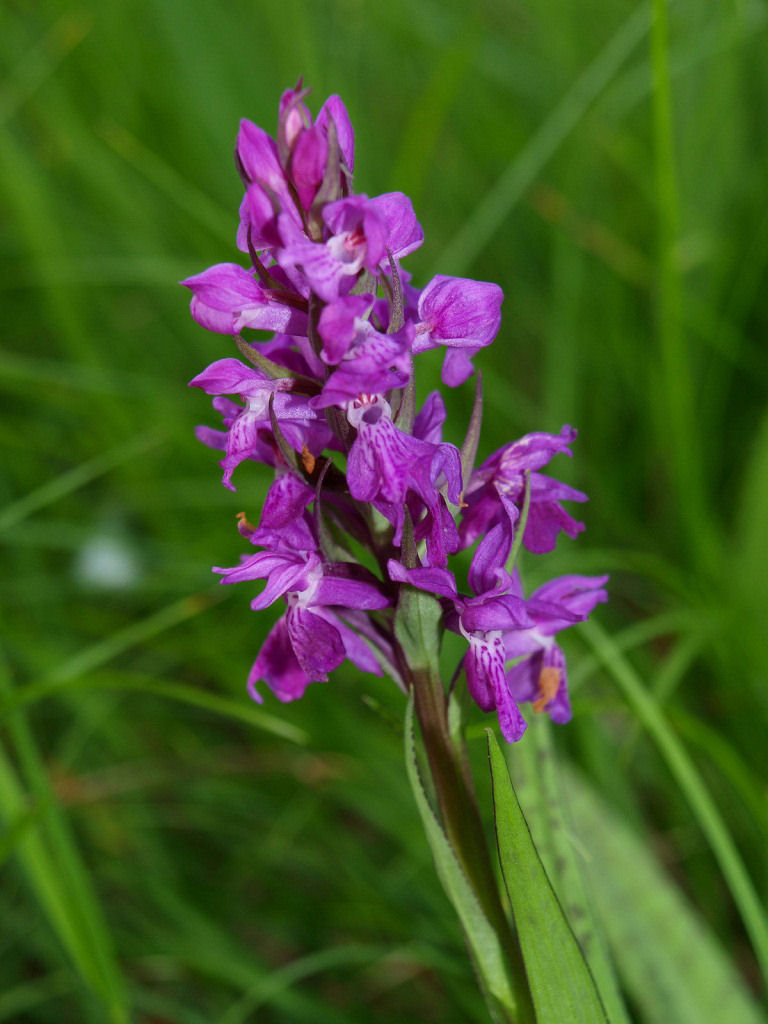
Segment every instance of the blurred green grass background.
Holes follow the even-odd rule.
[[[233,243],[241,188],[230,157],[240,116],[274,130],[279,94],[303,74],[314,110],[331,91],[343,95],[357,131],[357,190],[411,194],[427,241],[405,264],[421,286],[437,271],[499,282],[506,293],[502,334],[477,360],[487,382],[482,456],[523,432],[577,425],[576,459],[552,472],[590,493],[586,535],[527,568],[530,580],[563,572],[612,572],[611,605],[599,609],[599,626],[568,636],[576,718],[553,736],[559,759],[591,796],[593,837],[629,833],[625,879],[649,859],[661,913],[642,930],[632,913],[654,893],[597,892],[619,977],[636,1021],[703,1021],[701,994],[718,963],[739,1006],[708,1019],[751,1021],[766,955],[766,648],[768,589],[768,358],[768,187],[768,5],[762,0],[677,0],[662,19],[663,4],[419,0],[326,0],[68,3],[6,0],[0,11],[0,285],[3,301],[1,395],[0,762],[0,1021],[158,1023],[485,1021],[453,912],[439,889],[401,765],[402,697],[391,684],[343,670],[297,705],[254,707],[243,682],[271,618],[249,612],[247,589],[215,587],[208,567],[237,561],[236,511],[256,514],[268,477],[242,468],[234,495],[221,488],[215,454],[194,441],[194,424],[215,422],[205,399],[185,383],[229,346],[192,323],[179,279],[238,256]],[[653,941],[668,953],[683,918],[686,955],[654,989]],[[470,388],[449,395],[452,441],[460,440],[471,403]],[[437,386],[439,362],[426,360],[419,387]]]

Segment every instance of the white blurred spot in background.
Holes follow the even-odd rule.
[[[142,574],[142,567],[135,547],[124,534],[112,532],[91,536],[78,550],[74,562],[73,571],[78,583],[89,588],[113,591],[130,588],[138,582]]]

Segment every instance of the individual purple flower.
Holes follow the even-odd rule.
[[[329,236],[324,242],[312,241],[290,216],[279,216],[278,221],[282,244],[275,254],[281,267],[296,281],[297,268],[316,294],[326,302],[331,302],[350,290],[361,271],[378,272],[379,265],[388,260],[387,252],[397,258],[417,248],[423,236],[409,200],[400,193],[390,193],[371,199],[364,195],[350,196],[325,204],[322,217]]]
[[[283,595],[288,606],[285,616],[285,628],[295,660],[308,681],[326,681],[328,672],[337,667],[346,656],[360,656],[359,648],[347,634],[354,633],[338,621],[332,606],[369,610],[386,608],[391,602],[376,579],[361,566],[339,562],[325,562],[313,551],[264,551],[242,558],[240,565],[230,568],[214,568],[224,577],[223,584],[266,578],[265,590],[250,603],[254,610],[263,610]],[[289,674],[295,686],[301,679],[291,666]],[[279,633],[271,642],[279,648],[283,642]]]
[[[358,431],[348,456],[347,479],[351,495],[359,501],[370,502],[395,526],[393,543],[400,544],[405,517],[406,495],[410,492],[421,501],[426,509],[439,517],[440,489],[444,489],[449,501],[458,505],[461,488],[460,454],[452,444],[432,444],[399,430],[392,421],[391,407],[382,395],[361,394],[347,405],[347,420]]]
[[[470,359],[480,350],[494,340],[500,326],[503,292],[497,284],[437,275],[423,290],[418,301],[418,321],[414,346],[414,353],[441,346],[448,348],[443,365],[442,380],[447,386],[456,386],[464,382],[474,371]]]
[[[507,659],[520,658],[508,671],[506,676],[509,689],[517,701],[532,701],[534,711],[547,713],[555,723],[563,724],[571,719],[572,714],[568,691],[565,655],[554,638],[556,634],[577,622],[585,621],[598,602],[607,601],[606,583],[609,576],[592,577],[569,575],[552,580],[536,590],[527,603],[528,613],[535,624],[503,633]],[[519,581],[515,581],[519,593]]]
[[[465,489],[460,532],[463,547],[469,546],[503,517],[510,518],[513,527],[523,505],[526,486],[526,472],[530,472],[530,504],[523,540],[525,547],[533,553],[543,553],[554,549],[560,530],[574,538],[585,526],[573,519],[559,503],[564,500],[587,501],[587,495],[536,471],[559,452],[571,456],[570,446],[578,434],[571,426],[564,426],[559,434],[532,433],[499,449],[472,473]]]
[[[323,219],[331,236],[324,242],[314,242],[287,216],[281,215],[278,220],[282,244],[276,255],[280,266],[295,279],[298,268],[316,294],[326,302],[331,302],[350,289],[361,270],[374,271],[385,253],[387,223],[366,196],[358,195],[328,203],[323,210]]]
[[[200,387],[210,395],[239,394],[246,402],[232,421],[227,433],[226,456],[222,463],[224,474],[222,481],[229,489],[234,490],[231,479],[234,469],[244,460],[251,457],[259,441],[259,431],[271,428],[269,413],[270,398],[278,422],[287,424],[292,421],[304,429],[318,416],[308,405],[306,395],[290,392],[295,383],[289,378],[272,379],[259,369],[247,366],[235,358],[225,358],[215,362],[190,382],[191,386]],[[310,435],[304,430],[300,433],[298,448],[300,452]],[[327,440],[328,429],[323,424],[321,447]]]
[[[180,282],[194,293],[189,307],[193,318],[202,326],[214,332],[235,335],[245,328],[251,328],[295,334],[305,334],[307,329],[307,317],[306,312],[277,301],[258,284],[252,274],[238,265],[225,263],[213,266],[199,274]]]

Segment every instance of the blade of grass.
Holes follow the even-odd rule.
[[[146,641],[204,611],[228,596],[217,590],[194,594],[173,602],[147,617],[82,650],[68,660],[61,662],[42,678],[20,689],[0,694],[0,709],[5,714],[50,696],[65,694],[75,689],[98,688],[147,692],[222,715],[232,717],[296,743],[306,743],[308,737],[302,729],[245,701],[241,702],[181,684],[142,678],[131,678],[119,674],[89,678],[91,673],[127,650]]]
[[[751,941],[764,978],[768,981],[768,924],[761,903],[737,849],[717,808],[689,756],[668,723],[658,704],[611,638],[598,624],[590,620],[579,627],[581,633],[616,683],[630,706],[659,749],[706,839],[718,863]]]
[[[68,825],[51,788],[45,765],[28,724],[18,711],[7,719],[7,726],[31,795],[38,812],[33,827],[24,830],[18,838],[20,861],[35,895],[72,961],[88,985],[102,1000],[110,1024],[128,1024],[129,1016],[123,979],[115,955],[109,930],[89,875]],[[16,822],[25,811],[28,802],[23,785],[4,756],[0,762],[0,803],[4,819]],[[6,695],[12,687],[4,664],[0,664],[0,694]]]
[[[680,219],[675,151],[675,142],[668,56],[668,0],[653,0],[651,35],[652,98],[657,245],[657,330],[661,361],[660,406],[656,411],[660,450],[668,450],[667,481],[669,493],[675,497],[675,511],[681,544],[698,563],[710,570],[717,559],[718,543],[706,507],[701,469],[703,461],[698,456],[698,434],[695,423],[691,362],[683,324],[683,282],[677,251]]]
[[[442,250],[439,267],[431,272],[462,274],[467,270],[497,230],[501,228],[511,210],[562,143],[575,128],[591,105],[613,78],[648,31],[649,19],[646,4],[637,7],[569,89],[522,151],[516,155],[494,185],[477,205],[472,215]]]
[[[123,463],[156,447],[165,439],[155,431],[150,431],[90,459],[54,478],[28,494],[6,506],[0,515],[0,532],[18,523],[30,515],[55,502]]]
[[[33,683],[0,700],[0,712],[4,714],[11,710],[30,705],[48,697],[89,690],[112,690],[150,694],[229,718],[249,726],[255,727],[291,742],[303,745],[308,742],[309,737],[303,729],[262,709],[249,700],[224,697],[192,686],[139,675],[114,671],[108,674],[94,674],[89,668],[89,675],[77,675],[66,680]]]
[[[367,966],[379,961],[391,952],[382,948],[353,945],[345,945],[328,948],[299,958],[257,980],[244,995],[216,1020],[213,1024],[247,1024],[255,1012],[274,1001],[275,997],[287,991],[303,979],[338,967]]]

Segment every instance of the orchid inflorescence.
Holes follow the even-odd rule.
[[[439,391],[433,391],[416,411],[413,360],[422,351],[443,348],[442,383],[458,387],[474,374],[473,357],[494,340],[500,326],[503,291],[495,284],[439,275],[419,292],[399,262],[423,243],[423,232],[408,197],[397,191],[372,198],[353,192],[354,132],[341,99],[331,95],[313,121],[301,83],[281,97],[276,140],[250,121],[241,121],[235,159],[245,187],[236,242],[252,265],[219,264],[183,282],[192,292],[191,313],[206,329],[233,336],[242,359],[220,358],[190,382],[212,396],[225,430],[198,428],[200,441],[223,451],[223,484],[233,490],[232,472],[246,459],[264,463],[275,471],[256,527],[240,514],[238,531],[258,549],[232,568],[216,568],[224,583],[267,580],[251,607],[260,611],[282,597],[287,607],[265,640],[249,675],[249,692],[261,703],[257,683],[264,682],[282,702],[295,699],[347,659],[365,672],[386,673],[407,689],[408,665],[394,629],[400,589],[411,586],[440,600],[444,626],[467,640],[463,664],[470,695],[483,711],[496,710],[504,738],[518,741],[527,726],[517,705],[527,701],[560,724],[571,717],[565,659],[555,637],[606,599],[605,577],[570,575],[552,580],[525,598],[515,563],[521,545],[534,554],[552,550],[561,531],[574,538],[584,527],[563,508],[562,501],[586,501],[586,495],[539,472],[556,454],[568,454],[577,432],[567,425],[558,434],[532,433],[497,450],[475,469],[482,408],[480,383],[462,449],[441,439],[447,409]],[[449,559],[476,544],[468,574],[469,594],[460,592]],[[248,329],[274,333],[270,341],[244,337]]]

